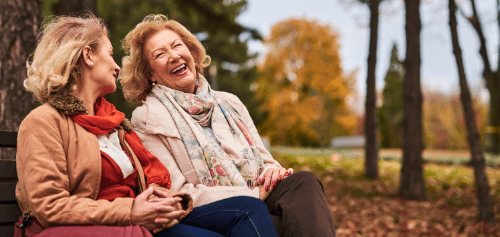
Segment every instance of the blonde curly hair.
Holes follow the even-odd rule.
[[[152,88],[151,75],[151,69],[147,57],[144,56],[144,45],[147,40],[159,31],[166,29],[176,32],[180,37],[183,42],[188,48],[193,56],[195,64],[196,73],[203,75],[203,69],[210,64],[210,57],[206,54],[206,50],[198,39],[188,30],[181,24],[174,20],[170,20],[164,15],[159,14],[157,15],[149,15],[131,31],[128,33],[122,42],[122,46],[126,55],[122,61],[122,70],[119,76],[119,80],[122,86],[124,96],[129,102],[136,103],[140,103],[145,100]]]
[[[27,62],[27,77],[24,81],[24,87],[33,94],[41,103],[45,103],[48,99],[52,92],[56,92],[67,86],[69,87],[72,93],[76,90],[76,85],[81,76],[81,72],[80,58],[84,47],[88,46],[93,50],[98,50],[102,43],[101,38],[108,35],[108,30],[103,20],[89,13],[80,17],[60,16],[49,18],[43,24],[42,30],[37,37],[38,41],[32,60]]]

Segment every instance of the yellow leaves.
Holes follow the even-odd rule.
[[[268,96],[268,100],[262,104],[262,108],[268,111],[272,111],[264,122],[263,127],[267,127],[265,134],[270,136],[274,139],[284,140],[293,132],[297,134],[291,135],[291,139],[298,142],[293,144],[298,145],[300,138],[296,130],[298,130],[305,135],[310,137],[314,137],[314,130],[311,129],[309,125],[320,117],[317,111],[321,109],[318,97],[308,97],[303,99],[299,99],[299,93],[290,88],[287,88]]]
[[[401,162],[379,160],[380,178],[376,180],[364,178],[364,161],[363,157],[336,160],[332,161],[329,155],[332,150],[317,152],[310,149],[292,149],[280,148],[275,158],[281,163],[298,171],[305,166],[318,177],[324,177],[322,181],[325,188],[325,196],[334,219],[336,232],[338,237],[363,236],[500,236],[500,228],[477,221],[478,212],[473,169],[466,166],[426,164],[423,168],[426,173],[427,201],[413,201],[401,199],[396,195],[400,176]],[[496,168],[490,168],[486,170],[489,179],[500,179],[500,170]],[[493,196],[495,213],[499,213],[498,196]],[[500,183],[498,182],[492,186],[492,192],[498,193]],[[429,189],[429,186],[448,187],[447,190],[441,190]],[[450,177],[461,180],[466,179],[465,183],[450,181]],[[454,156],[456,152],[439,154],[444,157]],[[436,175],[432,177],[433,183],[429,183],[429,170]],[[401,153],[400,150],[381,151],[385,153]]]
[[[445,95],[438,92],[428,92],[424,94],[423,112],[424,140],[426,148],[443,149],[468,149],[467,132],[463,111],[459,95]],[[477,127],[480,133],[484,134],[484,130],[487,120],[487,106],[481,103],[477,98],[473,98],[473,102],[476,118]]]
[[[290,19],[276,24],[272,28],[269,38],[264,41],[269,50],[263,64],[259,66],[260,75],[256,82],[256,95],[263,103],[261,109],[268,111],[268,118],[260,128],[263,133],[271,137],[272,142],[291,145],[318,144],[328,143],[334,131],[348,131],[355,119],[352,113],[345,103],[346,97],[351,94],[354,77],[343,75],[339,53],[338,34],[330,29],[329,25],[321,25],[316,22],[303,19]],[[348,128],[334,129],[343,126],[348,126]]]
[[[338,115],[335,120],[339,125],[340,126],[347,128],[353,128],[357,125],[358,121],[357,120],[354,116],[350,115]]]

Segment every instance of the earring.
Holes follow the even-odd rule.
[[[156,84],[156,82],[154,80],[152,83],[152,86],[155,86]]]
[[[93,62],[90,62],[90,66],[93,66]]]

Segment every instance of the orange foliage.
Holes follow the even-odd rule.
[[[467,132],[465,124],[465,120],[459,95],[447,95],[437,92],[429,92],[424,94],[423,113],[424,111],[424,142],[426,148],[439,149],[468,149]],[[480,133],[482,141],[484,141],[484,131],[488,118],[488,106],[480,101],[479,99],[473,97],[473,103],[477,127]]]
[[[260,74],[254,85],[257,89],[256,94],[257,98],[263,101],[261,108],[268,112],[268,117],[261,125],[259,130],[266,136],[270,137],[272,143],[284,145],[328,145],[332,136],[352,133],[356,126],[356,118],[346,103],[346,97],[351,94],[355,79],[353,75],[345,76],[342,69],[339,53],[338,34],[330,29],[328,25],[321,25],[316,22],[303,19],[290,19],[276,24],[272,27],[270,37],[264,41],[269,50],[264,62],[259,69]]]

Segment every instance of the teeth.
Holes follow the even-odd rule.
[[[184,64],[182,64],[182,65],[172,71],[171,73],[174,74],[183,69],[185,69],[186,65]]]

